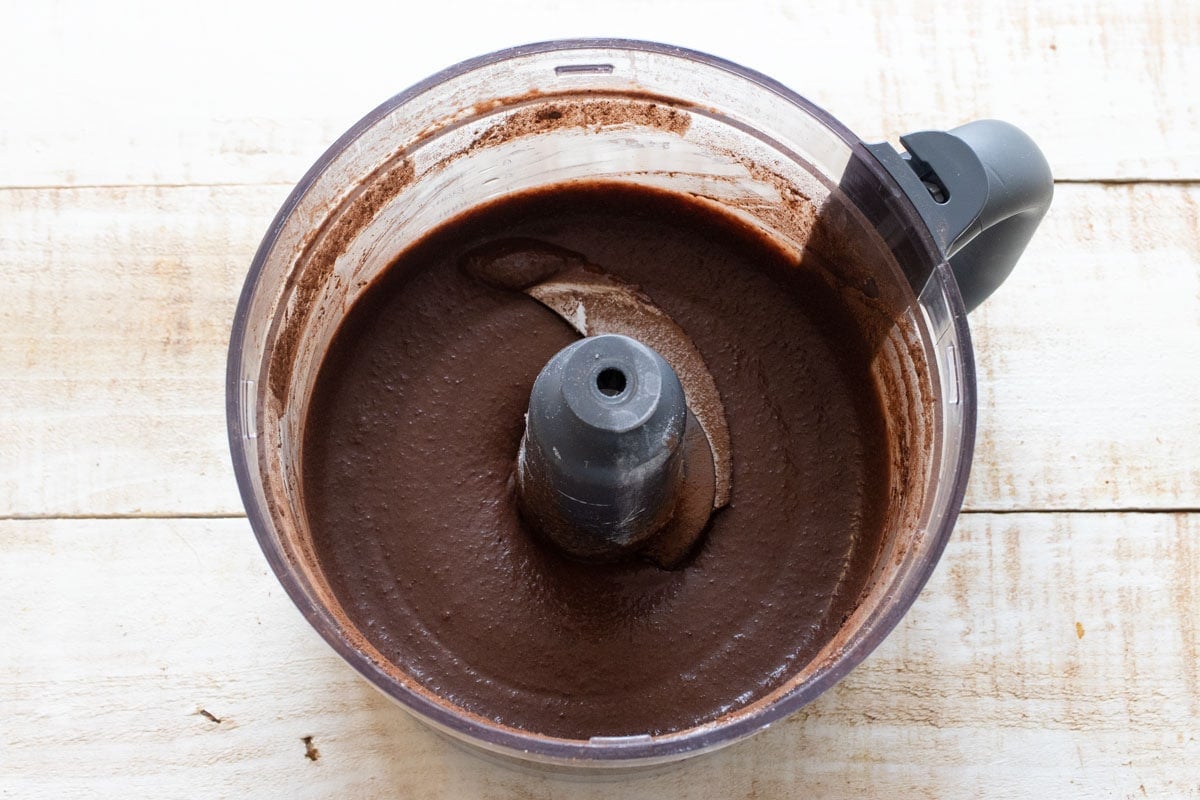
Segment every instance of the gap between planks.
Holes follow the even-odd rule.
[[[208,520],[247,519],[246,513],[217,512],[145,513],[118,513],[107,514],[57,514],[53,513],[15,514],[0,515],[0,522],[47,521],[129,520]]]
[[[110,514],[26,514],[0,515],[0,522],[47,521],[130,520],[220,520],[247,519],[247,514],[222,512],[204,513],[164,513],[141,514],[114,513]],[[1200,514],[1200,507],[1172,507],[1156,508],[1109,507],[1105,508],[1041,508],[1037,509],[1021,508],[978,508],[962,509],[959,515],[1044,515],[1048,514],[1067,515],[1146,514],[1158,515]]]
[[[0,192],[27,192],[50,191],[141,189],[180,189],[292,187],[298,184],[300,178],[295,181],[206,182],[186,183],[108,183],[84,184],[0,185]],[[1167,178],[1063,178],[1054,180],[1055,185],[1142,186],[1178,186],[1187,187],[1200,185],[1200,177],[1171,177]]]
[[[260,188],[291,187],[298,184],[300,177],[295,181],[248,181],[177,183],[97,183],[90,184],[0,185],[0,191],[14,192],[93,190],[148,189],[194,189],[225,188]]]

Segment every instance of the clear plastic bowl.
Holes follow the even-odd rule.
[[[233,325],[227,376],[228,432],[237,479],[251,524],[278,579],[310,623],[370,683],[432,726],[485,749],[535,762],[588,767],[621,767],[666,762],[714,749],[745,738],[807,704],[863,660],[897,624],[928,579],[952,530],[965,490],[974,437],[975,383],[966,312],[948,265],[908,198],[857,137],[819,108],[767,77],[714,57],[673,47],[633,41],[576,40],[519,47],[462,63],[386,101],[337,141],[303,178],[274,219],[249,271]],[[445,702],[388,661],[347,621],[313,557],[299,477],[306,406],[321,358],[346,310],[399,253],[442,221],[507,193],[576,180],[606,180],[652,186],[705,199],[751,221],[797,252],[818,246],[810,234],[823,225],[828,275],[871,333],[875,378],[889,410],[892,521],[862,601],[832,641],[774,692],[711,723],[666,735],[560,739],[503,726]]]

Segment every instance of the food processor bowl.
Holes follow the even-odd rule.
[[[279,211],[254,259],[234,319],[228,365],[228,430],[236,475],[251,525],[278,579],[309,622],[343,658],[378,689],[433,727],[485,749],[534,762],[590,767],[619,767],[666,762],[728,745],[761,730],[808,703],[861,662],[897,624],[930,576],[954,526],[968,479],[976,421],[976,386],[966,307],[949,257],[969,239],[935,216],[951,206],[979,233],[1017,216],[1006,212],[986,220],[987,193],[972,214],[944,201],[960,194],[950,170],[935,171],[946,142],[928,138],[903,157],[888,146],[867,145],[824,111],[768,77],[711,56],[654,43],[580,39],[519,47],[468,61],[418,84],[375,109],[334,144],[307,173]],[[322,357],[347,310],[402,251],[439,225],[482,204],[516,192],[583,181],[654,187],[712,204],[754,225],[792,253],[815,257],[860,324],[873,354],[872,374],[887,417],[890,470],[888,529],[863,596],[836,636],[772,693],[704,725],[667,734],[562,739],[502,725],[449,703],[389,661],[349,622],[314,556],[300,476],[307,405]],[[949,150],[971,168],[970,156],[949,143]]]

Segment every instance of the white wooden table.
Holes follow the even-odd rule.
[[[0,797],[759,797],[1200,797],[1200,9],[1193,0],[1014,2],[851,0],[839,3],[658,1],[399,4],[66,4],[3,2],[0,17]],[[739,61],[783,80],[871,139],[993,115],[1020,124],[1044,147],[1060,182],[1050,215],[1012,278],[972,319],[980,377],[979,445],[964,516],[931,583],[899,628],[865,664],[803,712],[739,747],[650,774],[598,785],[491,764],[427,731],[360,681],[308,628],[274,581],[245,521],[227,456],[223,395],[226,339],[236,298],[256,244],[291,186],[338,133],[387,96],[456,60],[511,44],[570,35],[620,35],[677,42]]]

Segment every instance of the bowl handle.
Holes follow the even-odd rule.
[[[919,131],[899,138],[906,153],[899,154],[888,142],[866,146],[893,176],[916,207],[951,264],[968,312],[984,301],[1009,275],[1050,205],[1053,194],[1053,178],[1044,155],[1030,137],[1011,124],[995,120],[978,120],[947,131]]]

